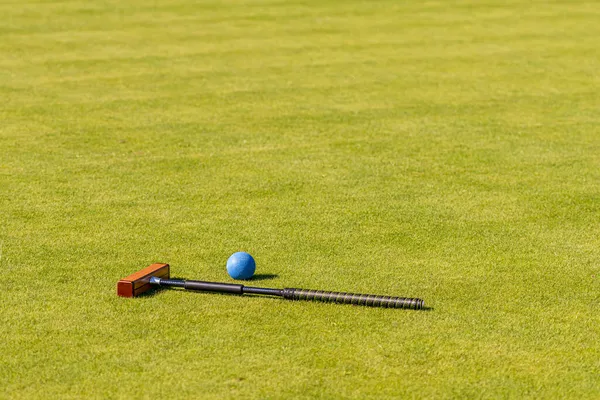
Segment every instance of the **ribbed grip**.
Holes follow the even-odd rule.
[[[415,298],[407,298],[366,294],[360,294],[314,290],[291,288],[285,288],[283,291],[283,297],[292,300],[311,300],[359,305],[375,307],[413,309],[417,310],[423,308],[425,302],[421,299]]]

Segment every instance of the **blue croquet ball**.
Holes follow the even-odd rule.
[[[242,280],[251,278],[254,274],[256,267],[255,261],[251,255],[245,252],[237,252],[232,254],[227,261],[227,271],[230,276],[234,279],[242,279]]]

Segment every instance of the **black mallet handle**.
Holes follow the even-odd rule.
[[[172,287],[180,287],[187,290],[202,291],[237,294],[256,294],[277,296],[290,300],[310,300],[378,307],[412,309],[418,310],[424,308],[424,301],[421,299],[374,295],[370,294],[360,294],[291,288],[278,289],[251,287],[237,284],[234,284],[187,280],[167,279],[163,279],[156,277],[152,277],[149,282],[153,285]]]
[[[283,297],[287,299],[296,300],[314,300],[326,302],[330,302],[359,305],[377,307],[415,309],[415,310],[423,308],[424,302],[422,299],[375,295],[371,294],[361,294],[337,292],[291,288],[287,288],[283,290]]]

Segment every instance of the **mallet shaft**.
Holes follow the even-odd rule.
[[[290,300],[311,300],[359,305],[375,307],[399,308],[412,309],[420,309],[424,307],[424,300],[416,298],[408,298],[367,294],[361,294],[292,288],[278,289],[252,287],[236,284],[187,280],[163,279],[156,277],[151,277],[149,283],[153,285],[164,286],[181,287],[188,290],[203,291],[238,294],[256,294],[277,296]]]

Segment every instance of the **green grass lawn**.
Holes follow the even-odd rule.
[[[282,398],[363,399],[412,398],[600,398],[600,3],[584,1],[199,1],[8,1],[0,2],[0,320],[0,398]],[[295,287],[421,297],[432,310],[422,312],[172,291],[134,299],[117,298],[116,281],[154,262],[169,262],[175,277],[231,282],[224,269],[228,255],[241,250],[253,253],[262,278],[251,284],[266,287]]]

